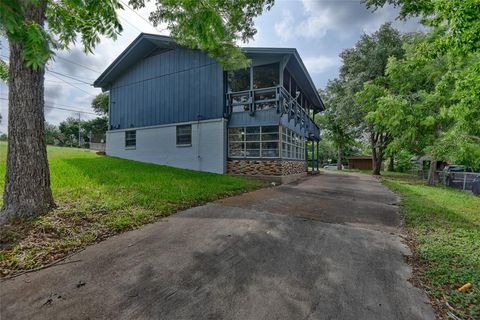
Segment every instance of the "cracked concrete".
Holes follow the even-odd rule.
[[[434,319],[434,314],[424,294],[408,282],[411,272],[403,257],[411,253],[401,241],[400,219],[396,205],[398,198],[372,177],[358,174],[326,173],[297,183],[253,192],[190,209],[137,230],[122,234],[90,247],[59,265],[2,282],[0,291],[1,319],[370,319]]]

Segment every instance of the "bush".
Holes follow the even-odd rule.
[[[400,172],[407,172],[411,170],[412,168],[412,164],[410,160],[412,156],[413,155],[406,151],[401,151],[397,156],[396,170]]]

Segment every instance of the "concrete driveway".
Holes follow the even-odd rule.
[[[434,319],[434,314],[424,294],[408,282],[412,270],[403,260],[410,250],[401,242],[400,219],[395,204],[398,198],[373,178],[359,174],[323,173],[296,184],[261,190],[226,199],[188,210],[137,230],[114,237],[89,248],[59,265],[2,282],[0,291],[1,319],[369,319]]]

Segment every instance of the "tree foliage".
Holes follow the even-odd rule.
[[[320,90],[319,92],[327,108],[318,119],[318,124],[325,132],[325,137],[332,141],[337,153],[337,163],[340,170],[342,161],[342,155],[348,147],[354,143],[356,138],[359,133],[358,126],[361,119],[353,117],[359,113],[355,109],[354,102],[351,95],[348,94],[348,87],[346,81],[336,79],[329,82],[325,90]]]
[[[381,26],[379,30],[372,34],[364,34],[353,48],[344,50],[340,56],[343,61],[340,71],[340,76],[338,80],[330,81],[323,94],[327,102],[327,109],[323,117],[323,127],[329,130],[333,139],[337,141],[337,145],[350,145],[361,131],[368,136],[374,162],[376,168],[375,173],[379,171],[385,151],[392,138],[385,125],[377,120],[382,117],[382,113],[378,106],[377,101],[384,93],[386,84],[384,80],[387,65],[390,57],[402,58],[405,52],[402,46],[404,36],[388,23]],[[361,96],[357,95],[362,92]]]
[[[156,27],[161,23],[166,23],[172,37],[179,43],[188,47],[203,50],[220,62],[225,69],[233,69],[247,65],[249,62],[237,45],[240,41],[245,42],[253,38],[257,31],[254,25],[254,18],[262,13],[264,9],[268,10],[274,5],[274,0],[238,0],[234,1],[216,0],[156,0],[156,10],[150,14],[150,19]],[[145,7],[146,0],[130,0],[129,4],[136,9]]]
[[[123,30],[115,11],[122,8],[120,2],[115,0],[103,1],[88,0],[84,1],[69,0],[59,1],[28,1],[30,6],[45,7],[45,20],[48,25],[47,29],[37,22],[27,19],[25,14],[26,6],[22,1],[14,0],[1,1],[0,8],[0,29],[6,34],[9,41],[21,43],[24,49],[22,53],[26,65],[36,69],[43,66],[52,55],[54,49],[66,49],[79,38],[85,52],[91,52],[99,41],[101,35],[114,38]]]
[[[441,55],[449,52],[453,52],[457,54],[468,54],[480,50],[480,0],[379,0],[361,0],[370,8],[378,8],[388,4],[400,7],[400,18],[404,19],[414,16],[420,16],[424,25],[435,28],[445,28],[446,32],[435,40],[435,50],[430,52],[431,55]]]
[[[107,93],[101,93],[97,95],[96,95],[91,104],[92,109],[98,114],[101,115],[106,115],[108,114],[109,104],[109,94]]]
[[[8,65],[4,60],[0,59],[0,80],[7,82],[8,80]]]

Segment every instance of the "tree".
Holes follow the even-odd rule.
[[[62,144],[67,146],[74,147],[72,146],[79,147],[80,145],[79,136],[85,136],[85,132],[82,132],[82,122],[77,118],[72,117],[68,117],[66,120],[62,121],[59,125],[59,130],[61,134],[62,140],[63,138]]]
[[[0,80],[4,80],[2,81],[7,82],[8,80],[8,66],[6,62],[4,60],[0,59]]]
[[[353,117],[363,119],[362,123],[362,127],[367,133],[369,137],[372,150],[373,170],[373,174],[379,175],[386,149],[391,140],[391,136],[385,131],[385,127],[379,123],[373,122],[375,118],[371,115],[367,117],[368,114],[374,113],[377,105],[377,99],[383,95],[386,83],[383,81],[387,64],[390,57],[402,58],[404,54],[404,50],[402,46],[403,38],[402,34],[397,30],[391,27],[391,24],[388,23],[381,26],[378,31],[370,35],[364,34],[353,48],[345,50],[341,54],[343,64],[340,69],[340,79],[344,81],[346,89],[345,94],[349,96],[351,101],[356,101],[356,108],[355,112],[348,113]],[[356,95],[365,89],[367,90],[360,98]]]
[[[56,126],[47,122],[45,122],[45,133],[46,141],[47,145],[54,145],[56,140],[59,140],[60,131],[59,130]]]
[[[437,27],[445,28],[445,32],[442,36],[437,38],[434,44],[435,50],[428,50],[431,56],[442,55],[446,53],[467,54],[475,52],[480,49],[480,31],[480,4],[478,0],[441,0],[443,1],[432,0],[361,0],[369,8],[378,8],[388,4],[401,7],[400,18],[404,19],[413,16],[421,16],[423,24],[430,27],[439,28]]]
[[[92,108],[97,114],[102,115],[106,115],[108,114],[109,104],[109,94],[107,93],[99,93],[92,101],[91,106]]]
[[[432,158],[429,174],[428,184],[435,184],[436,160],[446,160],[458,162],[474,167],[480,163],[480,159],[472,155],[480,154],[480,146],[471,137],[478,133],[479,115],[479,104],[478,93],[463,90],[464,83],[469,89],[471,84],[465,84],[463,79],[471,79],[478,75],[472,74],[471,67],[477,63],[479,57],[475,54],[460,58],[451,53],[433,58],[424,56],[419,48],[428,46],[442,36],[443,30],[433,30],[426,35],[416,35],[407,39],[404,45],[406,53],[402,59],[391,57],[387,64],[385,76],[382,80],[385,84],[383,89],[368,83],[364,85],[364,90],[357,94],[361,104],[365,106],[371,104],[372,109],[367,114],[366,119],[378,126],[389,135],[392,141],[388,146],[387,151],[399,153],[403,151],[419,155],[428,155]]]
[[[116,12],[123,7],[118,0],[100,1],[89,0],[79,1],[70,0],[60,1],[37,0],[33,1],[12,0],[0,2],[0,31],[6,35],[10,46],[10,59],[8,67],[9,89],[9,117],[7,166],[1,220],[11,217],[28,217],[44,213],[55,206],[50,187],[50,177],[47,157],[44,124],[44,80],[45,64],[52,56],[55,49],[66,49],[79,38],[86,52],[91,52],[102,36],[114,38],[122,31]],[[156,2],[158,8],[149,16],[155,25],[162,22],[167,23],[173,37],[181,44],[203,50],[223,64],[227,68],[245,65],[248,61],[236,45],[236,41],[251,39],[256,31],[253,24],[254,18],[273,5],[274,0],[245,0],[233,1],[211,0],[200,1],[182,0],[165,0]],[[129,4],[137,8],[145,7],[145,0],[130,0]],[[43,26],[48,23],[48,29]]]
[[[92,142],[91,138],[92,139],[105,139],[105,135],[107,130],[108,130],[108,119],[105,115],[104,117],[98,117],[91,120],[86,121],[82,122],[81,126],[85,134],[86,139],[88,142]],[[99,141],[94,141],[97,142]]]
[[[336,79],[328,83],[326,89],[319,92],[325,103],[326,109],[318,119],[319,126],[326,131],[328,139],[332,141],[336,149],[337,169],[342,171],[342,157],[346,148],[353,144],[358,133],[358,126],[361,119],[354,116],[359,114],[355,109],[355,103],[347,93],[347,85],[345,81]]]

